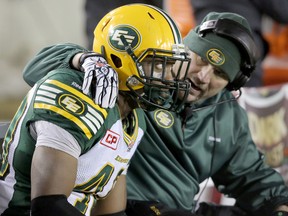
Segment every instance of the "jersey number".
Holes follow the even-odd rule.
[[[84,214],[86,213],[90,199],[91,192],[93,192],[94,196],[97,197],[97,192],[102,192],[105,185],[109,182],[112,175],[114,171],[114,167],[112,164],[108,163],[107,164],[103,166],[101,170],[92,178],[87,182],[83,184],[75,186],[74,191],[86,194],[84,198],[80,199],[77,200],[74,205],[76,208]],[[117,175],[115,179],[113,185],[116,181],[123,171],[122,169]]]

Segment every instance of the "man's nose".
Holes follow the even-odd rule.
[[[213,71],[210,67],[205,67],[201,69],[197,74],[197,76],[200,82],[204,83],[208,83],[210,82]]]
[[[166,80],[170,80],[170,81],[174,79],[172,72],[172,68],[169,66],[168,65],[165,69],[165,78]]]

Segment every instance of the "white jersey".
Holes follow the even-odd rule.
[[[130,160],[134,153],[138,145],[143,134],[143,130],[138,130],[138,135],[131,139],[130,140],[129,144],[122,138],[128,135],[123,132],[121,120],[119,120],[108,130],[103,138],[85,154],[80,156],[78,160],[78,166],[77,177],[73,191],[68,200],[71,204],[79,209],[80,203],[83,207],[83,203],[85,203],[86,210],[85,211],[88,216],[92,206],[97,198],[105,198],[115,185],[117,178],[121,175],[126,175]]]

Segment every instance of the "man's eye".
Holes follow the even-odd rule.
[[[207,60],[201,57],[201,61],[204,63],[208,63]]]
[[[216,69],[214,69],[214,74],[217,76],[222,78],[226,80],[229,80],[228,75],[224,72],[220,70]]]
[[[208,64],[206,60],[203,58],[199,56],[197,56],[196,61],[197,65],[202,66],[203,65],[207,65]]]
[[[161,63],[155,63],[154,68],[157,70],[162,70],[163,68],[163,64]]]

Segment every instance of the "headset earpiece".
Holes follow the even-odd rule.
[[[227,90],[231,91],[235,91],[239,89],[246,84],[249,80],[251,76],[251,73],[244,74],[243,70],[240,70],[236,75],[236,76],[232,82],[228,83],[228,85],[226,87]]]

